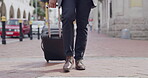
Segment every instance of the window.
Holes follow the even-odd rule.
[[[29,24],[27,20],[24,20],[23,24],[25,25],[25,26]]]
[[[19,24],[18,20],[9,20],[7,23],[7,25],[19,25]]]
[[[130,0],[130,6],[133,7],[142,7],[143,3],[142,5],[143,0]]]

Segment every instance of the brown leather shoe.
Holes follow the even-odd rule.
[[[70,70],[71,69],[72,69],[74,63],[74,59],[73,56],[68,56],[67,58],[66,56],[66,61],[63,67],[64,72],[69,72]]]
[[[82,62],[82,60],[77,60],[75,61],[76,65],[76,69],[79,70],[85,70],[85,66]]]

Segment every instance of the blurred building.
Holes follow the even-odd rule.
[[[93,25],[92,26],[92,27],[89,28],[92,30],[99,31],[100,29],[100,21],[99,23],[100,17],[100,6],[101,2],[100,4],[101,0],[94,0],[95,4],[97,4],[97,6],[91,10],[89,18],[89,26]],[[98,19],[99,19],[99,20],[98,21]]]
[[[34,8],[33,5],[32,1],[34,0],[0,0],[0,16],[6,16],[7,21],[9,18],[22,18],[30,20],[31,17],[33,13]]]
[[[97,8],[95,8],[92,14],[91,14],[95,20],[94,22],[94,29],[97,30],[99,29],[96,27],[100,26],[100,32],[103,33],[108,34],[110,36],[117,37],[121,37],[122,33],[122,30],[127,29],[129,30],[131,37],[131,39],[144,39],[148,40],[148,4],[147,6],[148,0],[103,0],[98,2],[96,1],[98,4]],[[98,25],[95,22],[97,22],[96,18],[98,18],[100,21]]]

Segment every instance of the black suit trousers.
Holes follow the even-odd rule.
[[[92,0],[63,0],[62,3],[62,14],[63,34],[64,47],[64,51],[67,57],[68,56],[75,56],[75,59],[78,60],[83,59],[84,54],[86,46],[87,40],[87,34],[88,28],[87,30],[88,19],[91,8],[93,5]],[[75,38],[74,37],[74,26],[73,22],[76,20],[77,29],[76,30],[76,38]],[[75,45],[74,42],[74,41],[75,41]],[[77,39],[75,40],[73,39],[75,39]]]

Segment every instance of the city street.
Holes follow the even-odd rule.
[[[84,63],[86,66],[86,70],[82,71],[75,70],[75,68],[74,68],[68,73],[64,73],[62,69],[62,67],[64,63],[64,61],[51,61],[48,63],[46,63],[43,52],[41,49],[41,40],[37,40],[37,37],[32,40],[26,38],[23,42],[19,42],[19,39],[13,39],[14,42],[10,42],[5,45],[0,44],[0,78],[31,78],[60,77],[124,77],[128,78],[132,77],[141,78],[147,78],[148,76],[148,41],[140,40],[129,40],[117,38],[108,37],[107,35],[101,34],[97,34],[99,33],[92,31],[94,32],[89,32],[88,41],[88,42],[84,59]]]
[[[89,0],[87,1],[79,0],[21,0],[0,0],[0,33],[1,37],[7,36],[6,39],[6,45],[2,38],[0,38],[0,78],[148,78],[148,4],[147,6],[148,0]],[[66,60],[54,61],[56,60],[49,60],[48,64],[44,57],[44,53],[41,47],[42,40],[37,38],[40,36],[33,35],[33,41],[28,37],[31,33],[34,34],[42,29],[44,34],[53,34],[57,33],[57,26],[62,26],[62,34],[64,34],[65,42],[66,45],[73,44],[73,31],[73,25],[74,23],[74,31],[76,30],[79,35],[77,36],[78,40],[78,45],[76,45],[79,49],[84,47],[85,43],[82,42],[86,40],[86,24],[89,28],[88,35],[87,44],[84,57],[84,63],[86,67],[86,70],[75,70],[75,64],[70,72],[63,72],[63,66]],[[51,28],[51,33],[47,32],[43,31],[47,31],[46,27],[42,28],[43,26],[47,26]],[[55,48],[54,51],[61,50],[60,48]],[[19,40],[19,37],[7,37],[10,36],[21,36]],[[52,45],[47,47],[53,50]],[[69,49],[73,48],[72,46],[68,46]],[[20,40],[25,35],[22,41]],[[59,47],[60,43],[57,43]],[[58,9],[51,9],[56,8]]]
[[[6,39],[6,44],[11,43],[19,42],[19,37],[6,37],[5,41]],[[26,34],[23,39],[24,40],[29,40],[30,39]],[[37,35],[33,35],[33,38],[36,39],[39,37]],[[0,38],[0,42],[1,40],[0,44],[2,44],[2,38]]]

